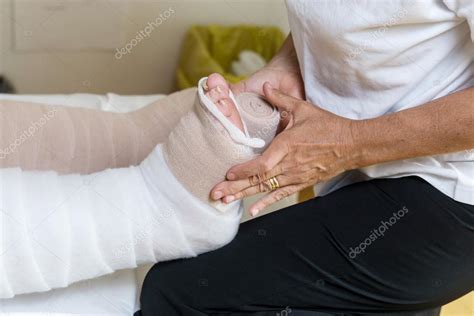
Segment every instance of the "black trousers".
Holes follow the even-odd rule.
[[[141,296],[141,315],[171,316],[176,315],[277,315],[285,316],[310,315],[359,315],[364,314],[419,315],[419,312],[439,307],[471,291],[474,287],[474,206],[461,203],[446,196],[420,178],[408,177],[397,179],[380,179],[350,185],[324,197],[319,197],[242,224],[235,240],[223,248],[192,259],[171,261],[155,265],[146,277]]]

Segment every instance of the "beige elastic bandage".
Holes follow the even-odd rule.
[[[168,165],[176,177],[189,191],[202,200],[215,206],[220,209],[225,207],[219,202],[210,201],[209,193],[213,186],[225,179],[225,175],[229,168],[255,158],[268,144],[275,135],[279,121],[279,112],[260,97],[254,94],[242,94],[234,99],[242,118],[245,128],[245,132],[241,131],[227,120],[207,98],[203,96],[202,87],[198,86],[199,92],[194,101],[193,109],[182,118],[163,146],[164,156]]]
[[[196,90],[192,88],[172,94],[136,111],[128,113],[115,113],[89,109],[0,100],[0,168],[19,167],[25,170],[52,170],[63,174],[72,173],[88,174],[110,168],[126,167],[140,163],[153,149],[156,145],[165,141],[170,132],[182,116],[191,109]]]

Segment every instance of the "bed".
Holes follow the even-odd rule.
[[[76,283],[67,288],[54,290],[43,293],[21,295],[12,299],[0,300],[0,314],[20,316],[21,315],[70,315],[74,314],[89,315],[131,315],[140,308],[138,301],[142,283],[147,272],[151,266],[145,266],[132,270],[124,270],[92,280]],[[118,112],[126,112],[136,110],[164,96],[162,95],[132,96],[122,96],[110,93],[105,95],[81,94],[59,95],[16,95],[0,94],[0,99],[7,100],[28,101],[33,102],[75,107],[81,107]]]

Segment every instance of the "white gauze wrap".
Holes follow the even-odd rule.
[[[221,247],[230,241],[236,234],[242,211],[241,202],[211,206],[204,197],[204,190],[193,185],[195,180],[207,190],[224,177],[225,171],[235,163],[251,159],[264,145],[263,140],[250,137],[247,127],[245,133],[231,127],[227,120],[203,94],[201,87],[193,109],[185,115],[164,144],[158,145],[140,165],[128,168],[110,169],[90,175],[60,175],[55,172],[33,171],[23,171],[19,168],[0,169],[0,222],[1,226],[0,253],[0,298],[12,297],[18,294],[47,291],[51,289],[65,287],[74,282],[90,279],[122,269],[134,268],[141,264],[190,257]],[[261,119],[262,128],[268,125],[269,120],[276,122],[277,111],[272,110],[269,117]],[[251,117],[251,107],[243,106],[248,110],[241,117]],[[254,130],[257,120],[246,125]],[[208,169],[202,172],[203,163]]]

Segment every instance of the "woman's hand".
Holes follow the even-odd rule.
[[[230,169],[227,174],[228,180],[216,185],[211,192],[211,197],[227,202],[263,191],[269,191],[268,178],[276,177],[280,187],[263,198],[249,209],[254,216],[265,207],[281,199],[306,187],[331,178],[346,170],[350,170],[385,162],[456,152],[474,148],[474,134],[471,129],[474,124],[474,88],[465,89],[412,108],[366,120],[350,120],[330,113],[308,103],[286,95],[266,84],[264,90],[266,98],[281,110],[287,124],[285,130],[277,135],[267,150],[257,159]],[[473,160],[466,156],[466,161]]]
[[[210,196],[216,200],[221,198],[225,203],[262,192],[271,190],[267,180],[275,176],[280,186],[250,207],[250,212],[254,216],[262,209],[279,200],[314,184],[331,178],[345,171],[356,167],[355,163],[357,154],[354,150],[351,128],[354,121],[333,114],[306,102],[285,94],[266,83],[263,88],[265,96],[269,102],[278,107],[286,126],[283,132],[277,135],[266,151],[259,157],[249,162],[231,168],[226,175],[228,180],[220,183],[214,187]]]
[[[278,89],[284,93],[298,99],[303,100],[305,95],[303,82],[299,71],[290,71],[280,65],[276,65],[270,63],[247,79],[239,82],[236,84],[231,84],[231,89],[234,94],[237,95],[243,92],[251,92],[263,95],[263,86],[265,82],[269,82],[274,88]]]
[[[258,71],[247,79],[235,84],[231,85],[231,89],[234,94],[237,95],[243,92],[251,92],[263,95],[263,86],[265,82],[269,82],[274,88],[278,89],[284,93],[299,99],[304,99],[304,85],[302,80],[298,61],[291,34],[290,34],[285,41],[280,50],[274,57],[265,67]]]

